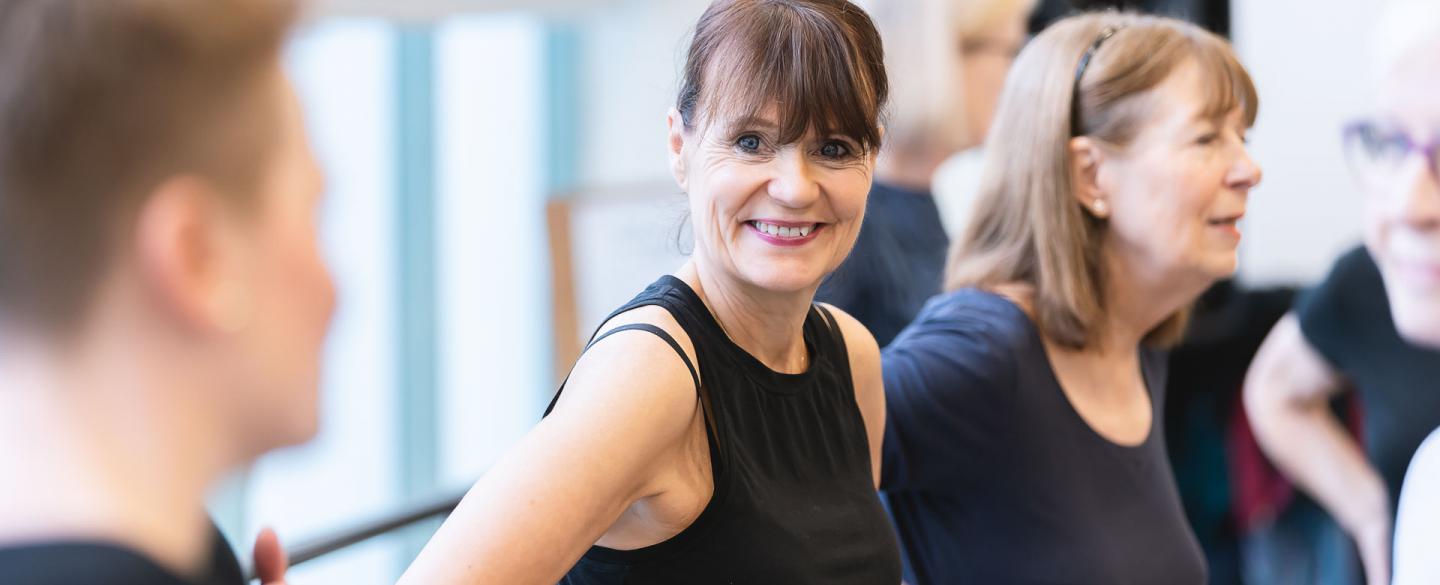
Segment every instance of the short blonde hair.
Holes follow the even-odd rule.
[[[265,85],[304,0],[0,0],[0,315],[8,325],[55,333],[73,333],[112,259],[115,238],[121,237],[143,199],[165,178],[182,173],[197,173],[239,195],[253,191],[256,172],[267,160],[279,130],[274,121],[255,117],[266,110]]]
[[[947,269],[946,290],[1024,282],[1034,288],[1034,318],[1045,337],[1074,350],[1091,346],[1103,324],[1105,273],[1100,249],[1106,223],[1083,212],[1074,193],[1069,142],[1073,135],[1084,135],[1117,148],[1127,147],[1150,117],[1149,101],[1142,99],[1185,63],[1198,63],[1204,81],[1206,114],[1218,116],[1242,107],[1247,124],[1253,124],[1259,101],[1250,77],[1225,40],[1194,25],[1170,18],[1108,12],[1083,14],[1061,20],[1036,37],[1020,55],[1005,86],[988,150],[976,211],[961,238],[954,244]],[[1172,345],[1182,336],[1189,309],[1178,311],[1145,337],[1147,345]],[[1076,88],[1077,64],[1105,29],[1118,31],[1096,51]]]
[[[1419,47],[1425,42],[1433,42],[1440,34],[1440,3],[1435,0],[1391,0],[1382,6],[1375,31],[1374,53],[1375,65],[1373,69],[1377,78],[1384,78],[1407,53]]]
[[[975,38],[998,25],[1003,18],[1019,14],[1029,14],[1037,0],[856,0],[871,16],[885,43],[886,53],[885,64],[890,76],[892,106],[885,117],[887,141],[904,146],[939,137],[950,144],[971,138],[963,116],[952,115],[964,107],[961,40]]]

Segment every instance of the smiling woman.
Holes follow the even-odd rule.
[[[1021,53],[1002,96],[975,216],[951,255],[947,295],[935,298],[884,352],[883,365],[887,410],[883,483],[916,583],[1205,583],[1205,561],[1182,511],[1160,428],[1166,370],[1162,349],[1178,337],[1187,305],[1216,280],[1234,272],[1239,236],[1236,224],[1261,173],[1246,151],[1245,136],[1259,105],[1248,75],[1223,39],[1178,20],[1116,13],[1070,16],[1043,32]]]
[[[694,256],[675,274],[662,277],[605,321],[540,424],[476,486],[401,580],[408,583],[687,583],[894,584],[900,579],[899,552],[875,491],[884,409],[877,344],[866,330],[844,313],[812,303],[818,284],[848,255],[861,225],[881,134],[879,118],[888,92],[879,37],[866,14],[845,0],[716,0],[697,23],[679,96],[668,116],[670,164],[675,179],[688,195],[695,236]]]

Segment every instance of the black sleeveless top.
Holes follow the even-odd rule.
[[[693,342],[699,365],[699,374],[679,346],[663,329],[645,324],[619,326],[606,334],[639,329],[660,336],[678,352],[695,377],[706,416],[714,491],[706,508],[691,525],[667,541],[630,551],[593,546],[560,582],[566,585],[722,584],[727,585],[896,585],[901,581],[898,546],[873,484],[867,432],[855,398],[847,351],[837,325],[825,309],[813,307],[805,319],[803,336],[810,356],[808,371],[799,375],[774,372],[729,340],[699,296],[681,280],[667,274],[610,316],[653,304],[669,311]]]

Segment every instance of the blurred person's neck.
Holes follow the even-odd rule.
[[[223,422],[203,402],[202,383],[177,352],[167,351],[167,342],[137,321],[124,328],[115,322],[99,325],[66,349],[19,339],[0,339],[0,474],[9,479],[0,483],[0,547],[59,542],[89,542],[116,545],[136,551],[180,576],[202,575],[212,551],[204,499],[211,486],[238,458],[223,438]]]

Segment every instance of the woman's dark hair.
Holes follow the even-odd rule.
[[[808,131],[849,137],[871,153],[881,144],[880,118],[889,92],[881,39],[868,14],[847,0],[715,0],[698,21],[688,53],[677,105],[687,131],[717,121],[743,120],[757,117],[774,107],[780,144],[797,143]]]

